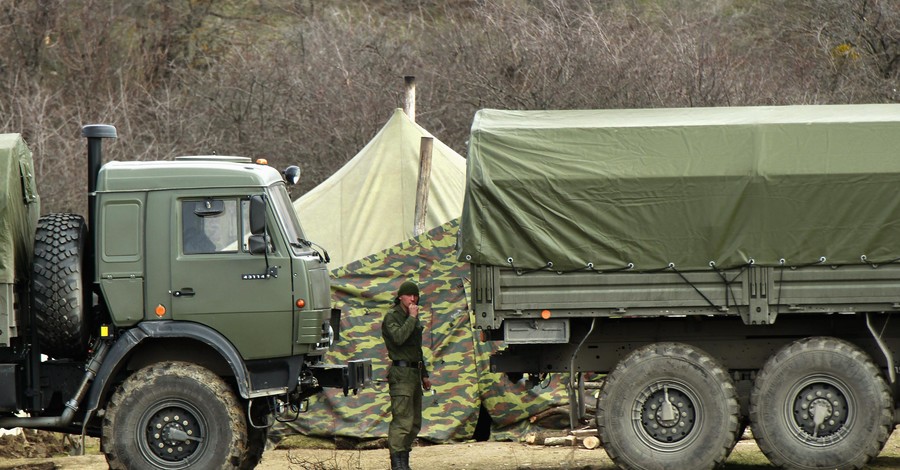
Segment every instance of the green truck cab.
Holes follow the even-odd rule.
[[[117,137],[113,126],[97,125],[82,129],[88,140],[89,224],[74,214],[49,214],[39,219],[30,153],[19,135],[6,135],[3,158],[11,171],[4,188],[6,210],[0,216],[8,228],[7,280],[2,286],[0,343],[0,427],[29,427],[98,436],[111,468],[253,468],[262,456],[268,427],[301,411],[305,399],[330,386],[355,391],[371,382],[371,361],[360,360],[341,365],[322,364],[322,357],[339,334],[340,312],[331,308],[327,253],[306,240],[285,188],[300,172],[293,166],[283,173],[243,157],[201,156],[151,162],[102,162],[102,140]]]
[[[893,318],[900,308],[900,104],[545,111],[480,110],[474,120],[467,159],[468,180],[460,229],[459,259],[472,265],[472,302],[477,328],[502,345],[491,359],[492,370],[539,380],[554,372],[569,373],[573,427],[583,424],[583,394],[576,393],[585,374],[602,381],[594,424],[607,454],[623,469],[707,469],[722,465],[748,425],[761,450],[777,468],[862,468],[879,453],[900,418],[900,322]]]

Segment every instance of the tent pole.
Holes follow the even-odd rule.
[[[420,165],[417,185],[415,211],[415,224],[413,232],[415,237],[425,232],[425,222],[427,210],[427,203],[430,184],[430,176],[432,164],[433,142],[433,137],[422,137],[420,143]]]
[[[415,107],[416,103],[415,90],[415,76],[404,76],[405,88],[404,112],[414,123],[416,120],[416,111]]]

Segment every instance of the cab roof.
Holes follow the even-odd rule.
[[[280,173],[270,166],[252,163],[246,157],[181,157],[173,161],[110,162],[103,166],[98,175],[97,192],[114,191],[142,191],[146,190],[236,187],[258,186],[264,187],[283,180]]]

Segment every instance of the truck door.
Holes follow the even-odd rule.
[[[290,258],[279,237],[273,233],[268,254],[252,255],[249,251],[249,197],[211,197],[182,198],[175,201],[176,229],[172,231],[171,293],[172,319],[205,324],[220,332],[234,344],[245,359],[291,355],[292,337],[292,287]]]

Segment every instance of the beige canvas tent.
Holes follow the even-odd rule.
[[[413,237],[416,190],[419,168],[420,141],[422,137],[432,137],[430,133],[408,118],[401,109],[396,109],[386,124],[360,152],[343,167],[322,183],[295,201],[294,205],[309,240],[325,247],[331,256],[330,268],[334,269],[377,252]],[[458,217],[461,213],[465,181],[465,161],[460,155],[434,138],[431,177],[425,227],[426,231]]]

